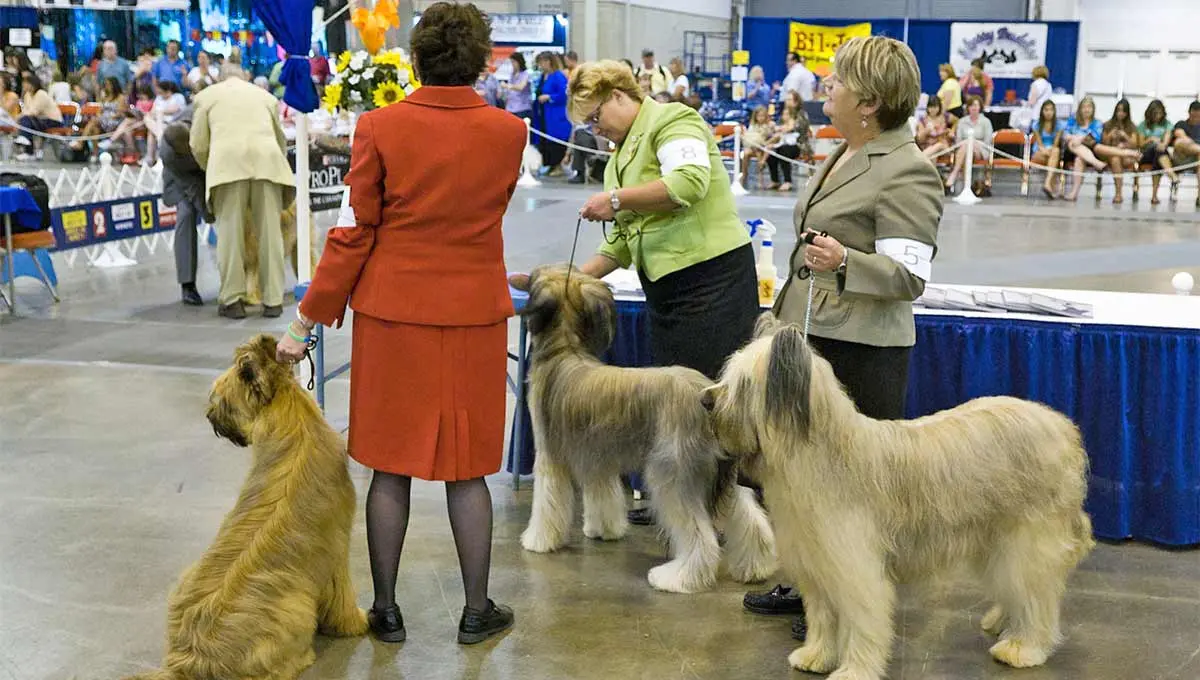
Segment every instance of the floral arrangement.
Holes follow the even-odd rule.
[[[336,72],[332,80],[325,88],[323,106],[330,111],[345,110],[370,110],[396,103],[403,100],[420,86],[412,66],[403,50],[397,49],[379,52],[373,56],[364,51],[342,53],[337,59]]]

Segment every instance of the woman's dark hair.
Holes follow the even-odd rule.
[[[975,95],[970,95],[965,98],[963,105],[965,111],[969,111],[972,104],[978,104],[982,115],[983,103],[981,96]]]
[[[527,70],[527,66],[525,58],[523,54],[519,52],[515,52],[508,57],[517,64],[516,72],[523,72]]]
[[[1161,100],[1155,99],[1150,102],[1144,114],[1144,121],[1147,126],[1164,123],[1167,117],[1165,106]]]
[[[157,84],[158,89],[168,92],[170,94],[176,94],[180,92],[178,85],[175,82],[167,80],[160,80]]]
[[[1103,131],[1107,133],[1112,130],[1121,130],[1131,135],[1136,133],[1136,127],[1132,121],[1131,106],[1128,99],[1122,98],[1115,105],[1111,119],[1103,125]],[[1118,120],[1118,114],[1122,110],[1125,114],[1124,120]]]
[[[101,92],[102,96],[107,96],[111,98],[120,98],[123,94],[123,89],[119,80],[114,77],[109,77],[104,80],[101,86]]]
[[[934,95],[929,98],[927,102],[926,108],[927,114],[930,108],[936,108],[940,112],[944,112],[944,105],[940,97]]]
[[[1054,132],[1057,126],[1057,113],[1056,104],[1051,100],[1046,100],[1039,110],[1039,116],[1037,126],[1038,130],[1042,132]],[[1050,115],[1048,121],[1045,113],[1048,105],[1050,108]]]
[[[22,82],[31,85],[34,92],[44,89],[44,86],[39,77],[35,73],[27,71],[22,74]]]
[[[0,71],[0,83],[5,91],[14,91],[14,80],[11,74],[6,71]]]
[[[473,4],[438,2],[424,11],[419,22],[411,34],[410,43],[417,74],[423,84],[434,86],[466,86],[473,85],[486,65],[491,52],[491,29],[487,16]]]
[[[143,84],[136,87],[135,92],[135,96],[139,96],[144,97],[148,99],[153,99],[155,96],[151,86]]]

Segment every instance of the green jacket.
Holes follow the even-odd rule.
[[[615,151],[606,168],[604,188],[608,191],[663,179],[671,197],[680,207],[670,212],[643,214],[626,209],[617,212],[613,243],[602,243],[599,252],[615,260],[624,268],[634,264],[651,282],[695,264],[706,261],[749,243],[749,234],[739,218],[728,175],[711,129],[696,111],[679,103],[660,104],[647,97],[624,142]],[[708,163],[702,162],[706,151]]]

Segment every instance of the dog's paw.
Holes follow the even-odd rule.
[[[548,532],[542,531],[530,526],[522,533],[521,540],[522,547],[528,551],[538,553],[547,553],[555,551],[562,546],[563,542],[562,540],[549,535]]]
[[[981,627],[983,631],[992,635],[998,635],[1002,634],[1007,623],[1005,614],[1001,606],[997,603],[985,614],[981,622]]]
[[[595,523],[595,524],[585,522],[583,529],[584,535],[590,539],[608,541],[614,541],[623,539],[627,533],[629,526],[628,521],[622,522]]]
[[[653,588],[662,591],[687,594],[707,590],[711,587],[711,583],[707,583],[696,575],[687,573],[681,566],[678,561],[672,561],[651,569],[648,573],[648,581]]]
[[[823,646],[819,647],[811,644],[807,644],[794,650],[788,657],[788,661],[792,668],[806,672],[824,674],[833,671],[837,665],[837,660],[831,650]]]
[[[1003,639],[994,645],[990,650],[991,655],[1000,662],[1016,668],[1029,668],[1043,665],[1050,655],[1046,649],[1013,639]]]

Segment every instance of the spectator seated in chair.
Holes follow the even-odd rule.
[[[1038,118],[1031,127],[1030,131],[1032,147],[1031,164],[1054,169],[1060,168],[1061,159],[1060,142],[1065,126],[1057,120],[1057,111],[1055,103],[1051,100],[1046,100],[1041,105]],[[1055,196],[1052,183],[1055,178],[1055,172],[1047,171],[1043,191],[1047,198],[1053,200]]]
[[[1190,165],[1200,161],[1200,100],[1192,102],[1189,106],[1187,118],[1177,123],[1174,127],[1172,145],[1174,149],[1174,156],[1173,163],[1175,167]],[[1200,169],[1191,166],[1190,171],[1200,173]],[[1176,188],[1173,184],[1172,198],[1175,198]],[[1197,196],[1197,205],[1200,205],[1200,192]]]
[[[1163,173],[1158,171],[1163,170],[1171,183],[1171,196],[1175,195],[1179,180],[1168,152],[1172,138],[1173,130],[1167,115],[1165,106],[1161,100],[1155,99],[1148,105],[1143,117],[1143,121],[1137,129],[1142,151],[1139,167],[1156,173],[1151,176],[1152,190],[1151,205],[1159,205],[1158,192]],[[1135,198],[1137,197],[1137,178],[1135,178]]]
[[[1115,191],[1113,204],[1123,203],[1123,175],[1125,170],[1136,170],[1138,163],[1142,156],[1137,129],[1132,120],[1130,105],[1128,99],[1120,99],[1115,106],[1112,118],[1102,128],[1102,144],[1093,149],[1098,157],[1108,161],[1113,174]]]

